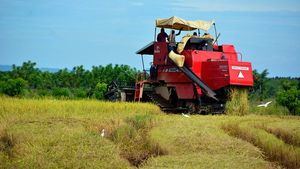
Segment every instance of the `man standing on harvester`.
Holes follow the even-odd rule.
[[[180,35],[182,29],[180,29],[180,30],[176,35],[174,30],[171,30],[171,32],[169,36],[168,35],[169,47],[169,51],[174,50],[175,50],[176,46],[176,36]]]
[[[168,38],[168,36],[166,32],[165,33],[164,28],[161,28],[161,32],[158,34],[157,39],[158,42],[166,42],[166,38]]]

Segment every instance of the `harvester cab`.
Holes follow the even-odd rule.
[[[160,106],[165,111],[184,110],[197,113],[206,112],[222,113],[224,109],[224,105],[228,99],[228,90],[232,87],[239,87],[243,88],[253,86],[253,82],[252,67],[250,62],[245,62],[238,58],[238,52],[236,52],[234,46],[226,44],[218,45],[218,39],[220,35],[217,33],[214,21],[203,21],[199,20],[193,21],[189,21],[176,17],[164,19],[157,19],[155,23],[156,25],[155,30],[154,41],[137,51],[136,53],[141,55],[143,68],[145,72],[143,55],[153,55],[153,65],[151,66],[150,77],[143,80],[137,81],[134,90],[134,101],[150,101],[155,103]],[[168,41],[156,41],[157,28],[171,29],[174,30],[189,31],[187,35],[183,36],[181,41],[177,43],[175,48],[170,47]],[[206,32],[212,27],[214,27],[215,37],[213,37]],[[189,32],[198,30],[198,34],[191,35]],[[207,33],[200,36],[200,30]]]

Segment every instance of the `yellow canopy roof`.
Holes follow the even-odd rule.
[[[156,22],[156,27],[165,28],[167,28],[179,30],[182,28],[182,30],[186,30],[190,31],[191,30],[200,29],[206,31],[208,31],[214,22],[215,21],[204,21],[200,20],[192,21],[188,21],[178,17],[174,16],[173,17],[166,19],[157,19]]]

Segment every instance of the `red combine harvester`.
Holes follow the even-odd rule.
[[[253,79],[251,63],[242,61],[242,57],[238,60],[238,54],[233,45],[224,44],[218,46],[218,39],[220,35],[217,33],[214,21],[187,21],[177,17],[173,17],[166,19],[160,19],[156,20],[155,36],[155,40],[135,53],[142,55],[143,67],[144,67],[143,55],[153,55],[153,63],[150,69],[150,77],[147,78],[145,68],[144,71],[144,80],[137,81],[134,88],[117,88],[117,85],[113,84],[108,87],[108,92],[106,95],[111,101],[117,98],[128,101],[150,101],[156,103],[162,110],[171,111],[185,110],[189,112],[200,113],[222,113],[228,97],[228,93],[231,87],[240,88],[250,87],[253,86]],[[197,35],[187,35],[182,38],[181,42],[177,43],[176,47],[171,48],[168,42],[160,42],[156,41],[156,29],[159,28],[187,31],[198,31]],[[202,36],[199,36],[200,30],[207,32],[212,26],[214,28],[216,39],[206,33]]]

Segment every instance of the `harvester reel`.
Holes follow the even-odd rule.
[[[112,81],[107,87],[107,92],[105,94],[105,98],[106,98],[111,101],[119,101],[121,97],[121,92],[118,86],[115,81]]]

